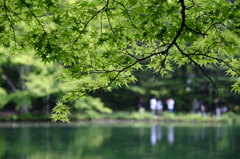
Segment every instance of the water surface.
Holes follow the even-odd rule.
[[[0,159],[221,159],[240,158],[240,126],[221,125],[215,126],[196,126],[192,125],[188,126],[152,124],[150,123],[130,123],[126,124],[120,123],[101,123],[69,124],[71,125],[61,124],[38,124],[10,124],[0,127]]]

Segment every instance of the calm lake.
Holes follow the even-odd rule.
[[[62,124],[40,123],[24,123],[16,124],[17,123],[6,124],[0,123],[0,159],[240,159],[240,126],[219,125],[211,126],[196,126],[192,125],[184,126],[167,124],[163,125],[155,123],[126,123],[120,122],[118,123],[108,122],[106,123],[82,123]]]

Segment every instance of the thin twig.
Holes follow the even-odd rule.
[[[216,92],[216,96],[218,96],[218,88],[217,88],[215,83],[214,82],[202,68],[198,63],[189,56],[189,54],[184,53],[182,49],[181,49],[177,43],[176,41],[175,44],[175,45],[177,48],[181,53],[181,54],[185,56],[198,67],[205,76],[210,80],[212,84],[215,88]]]
[[[15,43],[15,47],[17,47],[17,43],[16,45],[17,42],[16,37],[15,28],[14,24],[10,18],[12,16],[8,14],[9,9],[8,8],[6,4],[6,0],[4,0],[4,2],[5,14],[10,24],[13,34],[14,41]]]
[[[77,42],[87,27],[90,22],[100,13],[106,9],[109,3],[109,0],[107,0],[107,1],[106,5],[95,13],[85,24],[83,28],[80,32],[78,36],[73,43],[72,46],[74,46]]]

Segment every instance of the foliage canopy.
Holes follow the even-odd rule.
[[[83,0],[79,1],[71,0],[45,0],[41,1],[19,0],[4,0],[0,2],[0,35],[1,33],[0,43],[9,48],[9,53],[14,55],[18,53],[23,53],[27,50],[34,50],[37,56],[44,62],[49,62],[56,61],[62,63],[65,68],[62,72],[59,80],[65,83],[68,89],[68,93],[64,96],[63,101],[53,110],[59,114],[54,116],[53,121],[60,119],[67,122],[69,103],[84,95],[97,89],[103,89],[110,90],[113,83],[120,86],[136,81],[133,72],[139,69],[143,69],[143,60],[147,69],[152,69],[156,74],[156,79],[159,75],[163,75],[172,70],[172,65],[176,64],[180,66],[191,63],[200,69],[212,83],[215,86],[214,82],[202,68],[206,65],[211,64],[229,67],[226,73],[232,76],[238,76],[240,67],[239,59],[240,31],[240,1],[212,0],[144,0],[140,1],[136,0]],[[239,91],[238,87],[240,83],[236,83],[233,87],[233,91]]]

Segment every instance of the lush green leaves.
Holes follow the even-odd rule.
[[[70,122],[69,119],[70,112],[70,108],[66,105],[65,105],[62,103],[58,103],[56,107],[54,107],[52,111],[53,112],[53,116],[52,114],[51,118],[54,122],[58,120],[60,120],[64,122]]]
[[[232,76],[239,75],[240,64],[233,61],[239,61],[240,28],[239,23],[240,14],[238,1],[232,2],[221,0],[167,0],[144,0],[140,1],[136,0],[127,1],[123,0],[97,0],[91,1],[87,0],[75,1],[27,1],[23,0],[13,1],[6,1],[0,2],[1,9],[0,23],[1,21],[1,43],[10,45],[9,53],[15,54],[21,52],[34,49],[37,56],[45,62],[60,61],[66,67],[59,79],[65,83],[69,91],[64,98],[65,103],[73,100],[97,89],[109,89],[114,82],[119,86],[126,85],[137,80],[132,74],[138,69],[143,68],[141,62],[150,59],[146,67],[153,70],[158,74],[163,75],[172,70],[172,64],[184,65],[190,63],[196,66],[213,82],[201,68],[209,64],[224,65],[229,68],[228,73]]]
[[[89,115],[89,116],[100,113],[112,113],[112,110],[104,106],[104,102],[103,104],[100,98],[94,98],[90,96],[87,96],[83,99],[79,99],[74,103],[73,108],[77,110],[78,113],[83,114]]]

